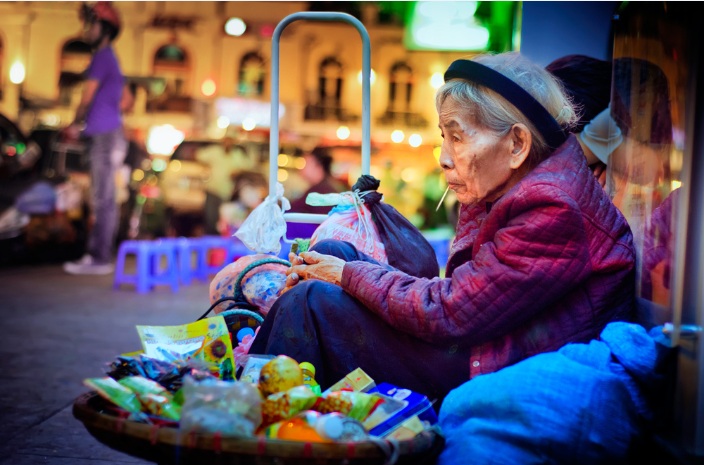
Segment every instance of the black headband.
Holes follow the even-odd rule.
[[[445,82],[456,77],[482,85],[496,92],[509,101],[533,123],[544,138],[547,144],[554,150],[565,142],[568,136],[548,111],[531,95],[515,82],[498,72],[475,61],[461,59],[453,62],[444,74]]]

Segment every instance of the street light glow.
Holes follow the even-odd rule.
[[[443,85],[444,81],[444,77],[442,73],[439,72],[435,72],[431,77],[430,82],[431,86],[435,89],[437,89]]]
[[[401,130],[394,130],[391,134],[391,140],[396,143],[400,143],[404,140],[405,136],[404,132]]]
[[[25,68],[22,62],[18,60],[13,63],[9,71],[9,75],[10,81],[14,84],[18,85],[23,83],[26,75]]]
[[[225,27],[225,31],[227,35],[238,37],[244,34],[247,27],[245,23],[241,18],[234,17],[227,20]]]
[[[349,137],[351,133],[349,128],[346,126],[341,126],[337,129],[336,133],[337,137],[341,140],[345,140]]]

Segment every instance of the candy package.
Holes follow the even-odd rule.
[[[141,414],[142,406],[136,394],[128,388],[120,384],[115,380],[109,377],[101,378],[89,378],[84,380],[84,385],[96,391],[100,396],[143,420],[145,416]]]
[[[168,392],[165,388],[155,381],[139,376],[132,376],[121,379],[118,383],[134,392],[142,405],[142,410],[162,418],[179,422],[181,410],[181,406],[176,403],[172,394]]]
[[[234,361],[232,344],[227,326],[222,315],[198,320],[189,324],[174,326],[137,326],[144,352],[149,357],[172,362],[178,360],[200,360],[206,365],[209,371],[221,379],[226,380],[234,380]]]
[[[304,385],[300,385],[281,392],[277,392],[268,396],[262,403],[262,425],[267,426],[276,422],[287,419],[302,411],[310,409],[315,405],[320,397],[314,393],[309,386]]]
[[[322,413],[327,413],[338,412],[356,420],[362,421],[371,415],[384,400],[381,396],[362,392],[350,391],[334,391],[325,394],[316,404],[314,409]]]

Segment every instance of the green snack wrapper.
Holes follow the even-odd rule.
[[[174,421],[180,421],[181,413],[181,407],[173,401],[171,397],[151,393],[148,393],[138,396],[141,403],[151,414]]]
[[[142,406],[140,401],[135,393],[112,378],[107,377],[101,378],[89,378],[84,380],[84,385],[98,392],[100,396],[129,412],[134,414],[138,414],[142,411]]]
[[[150,379],[140,376],[129,376],[121,379],[118,383],[126,387],[136,394],[140,402],[145,410],[154,415],[176,421],[180,421],[181,407],[174,401],[173,396],[169,391],[158,383]]]

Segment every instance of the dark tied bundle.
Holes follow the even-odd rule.
[[[381,201],[383,196],[377,190],[380,185],[380,181],[370,175],[362,175],[352,187],[352,191],[367,192],[364,196],[364,205],[372,212],[372,217],[384,245],[389,265],[408,274],[418,277],[432,278],[439,276],[439,268],[434,249],[420,231],[392,206]]]

